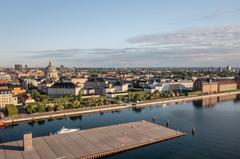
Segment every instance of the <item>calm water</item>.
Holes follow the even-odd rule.
[[[211,159],[230,158],[235,159],[240,158],[240,104],[239,99],[234,99],[217,102],[222,99],[216,98],[206,100],[166,106],[156,106],[139,109],[127,109],[115,112],[109,112],[101,114],[93,114],[74,117],[70,117],[65,119],[58,119],[50,121],[44,121],[32,123],[21,123],[15,126],[10,126],[0,130],[0,134],[1,142],[13,140],[21,138],[23,132],[28,130],[33,132],[33,137],[47,135],[51,132],[55,132],[64,126],[70,128],[77,128],[84,129],[133,121],[144,120],[152,121],[153,116],[155,116],[155,122],[164,125],[166,120],[169,120],[169,127],[188,133],[186,136],[151,145],[141,148],[119,154],[108,158],[117,159],[134,159],[138,158],[145,159],[154,159],[158,158],[165,159],[181,159],[185,158],[198,159],[207,158]],[[191,136],[191,128],[196,127],[196,132],[195,136]]]

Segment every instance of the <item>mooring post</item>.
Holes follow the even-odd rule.
[[[153,116],[153,120],[152,118],[153,124],[155,121],[155,116]]]
[[[196,129],[194,128],[192,128],[192,135],[196,135],[195,134]]]
[[[167,119],[166,121],[166,127],[170,126],[169,125],[169,121]]]
[[[24,151],[31,151],[33,146],[32,145],[32,133],[30,132],[24,132],[23,137],[23,145]]]

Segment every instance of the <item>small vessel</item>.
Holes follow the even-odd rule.
[[[63,129],[61,129],[54,134],[61,134],[68,133],[78,131],[81,129],[70,129],[63,127],[61,128]]]
[[[4,128],[4,123],[1,119],[0,122],[0,128]]]

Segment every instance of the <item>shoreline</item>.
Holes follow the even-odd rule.
[[[28,115],[29,114],[23,115],[19,114],[18,117],[12,118],[6,117],[2,119],[3,124],[6,125],[17,124],[15,123],[24,122],[35,121],[49,119],[60,118],[70,116],[86,114],[111,111],[115,111],[124,109],[129,108],[137,108],[157,105],[168,104],[172,104],[188,102],[207,98],[224,96],[240,94],[240,91],[236,91],[232,92],[229,92],[212,94],[196,96],[192,96],[188,97],[184,96],[180,97],[163,99],[147,101],[143,101],[139,103],[134,104],[128,103],[130,104],[121,104],[109,105],[92,107],[86,108],[82,108],[70,110],[65,110],[57,112],[49,112],[32,114]]]

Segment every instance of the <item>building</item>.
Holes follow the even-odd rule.
[[[237,90],[238,86],[238,82],[235,80],[216,79],[206,78],[198,78],[194,83],[194,90],[196,90],[200,91],[204,94],[214,93],[221,92]]]
[[[85,95],[95,95],[95,90],[93,89],[82,89],[82,94]]]
[[[10,85],[9,83],[0,83],[0,90],[4,90],[9,89]]]
[[[18,96],[26,92],[26,90],[21,88],[20,86],[13,86],[12,89],[12,93],[14,96]]]
[[[223,92],[228,91],[237,90],[237,82],[234,80],[221,80],[223,81],[219,81],[218,92]]]
[[[47,79],[43,81],[37,85],[37,89],[42,92],[47,94],[48,90],[48,88],[52,86],[55,82],[54,81],[50,79]]]
[[[18,104],[18,100],[17,97],[14,97],[11,91],[12,90],[0,90],[0,106],[1,110],[3,108],[5,108],[5,106],[11,104],[16,105]]]
[[[22,64],[15,64],[14,69],[20,71],[24,70],[23,69],[23,68]]]
[[[108,84],[106,88],[105,89],[105,94],[110,93],[121,93],[129,91],[128,90],[128,84],[127,83],[123,83],[118,81],[112,84]]]
[[[218,82],[213,81],[213,79],[209,78],[200,78],[196,80],[193,85],[193,89],[196,90],[201,91],[203,94],[216,93],[218,92]]]
[[[21,82],[21,86],[25,88],[37,87],[39,83],[43,82],[41,81],[37,81],[37,79],[31,78],[24,78],[26,79],[22,79]]]
[[[56,68],[56,67],[53,66],[51,62],[52,61],[49,61],[49,65],[46,67],[45,72],[45,78],[48,79],[58,80],[59,79],[58,72]]]
[[[21,100],[24,105],[31,103],[34,103],[35,101],[31,96],[31,95],[25,93],[25,95],[24,93],[21,97]]]
[[[18,72],[18,77],[21,78],[37,78],[35,77],[44,78],[45,76],[45,72],[41,70],[37,69],[30,69],[32,70],[28,70],[23,72]]]
[[[56,82],[56,83],[52,85],[52,86],[47,89],[47,93],[49,97],[56,98],[63,97],[67,95],[71,95],[75,96],[79,95],[81,88],[77,87],[77,86],[70,82]]]
[[[7,80],[0,80],[0,84],[6,83],[10,82]]]
[[[88,79],[83,77],[80,78],[74,77],[71,79],[71,82],[75,84],[76,85],[77,85],[82,88],[83,88],[85,83]]]
[[[84,89],[93,89],[95,90],[95,94],[100,95],[105,95],[106,91],[105,89],[107,86],[107,80],[106,82],[103,78],[95,76],[91,76],[93,77],[88,78],[88,80],[86,81],[84,85]]]
[[[226,71],[231,72],[232,71],[232,67],[228,65],[226,68]]]
[[[193,86],[193,82],[191,81],[181,81],[177,82],[166,82],[153,85],[148,85],[150,86],[143,89],[148,92],[153,93],[156,91],[162,92],[179,91],[181,91],[192,90]]]
[[[11,80],[11,76],[8,74],[4,72],[0,72],[0,80],[4,80],[9,81]]]

